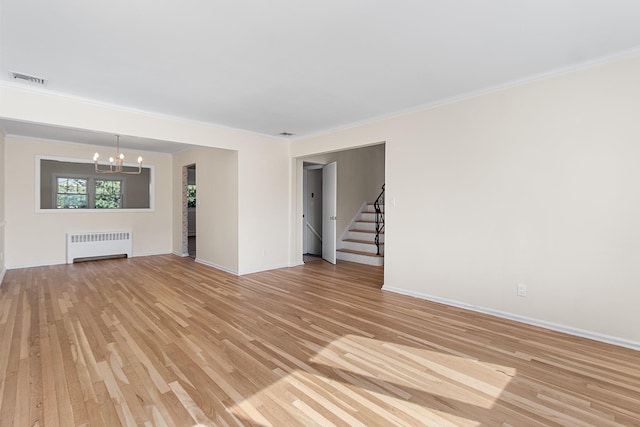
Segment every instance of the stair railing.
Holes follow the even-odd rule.
[[[322,237],[318,232],[309,222],[305,220],[306,225],[311,231],[319,240],[321,242],[323,241]]]
[[[380,235],[384,228],[384,213],[381,208],[384,204],[385,184],[383,184],[381,192],[378,197],[374,202],[375,216],[375,227],[376,233],[375,238],[375,242],[377,250],[377,255],[380,255]]]

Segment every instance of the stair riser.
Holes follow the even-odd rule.
[[[366,252],[373,254],[376,254],[376,245],[373,243],[364,243],[344,241],[343,244],[343,248],[357,251]],[[384,245],[380,245],[380,254],[384,254]]]
[[[357,254],[346,253],[337,251],[336,254],[337,259],[340,260],[354,262],[369,265],[376,266],[380,266],[384,265],[384,257],[370,257]]]
[[[368,212],[374,212],[375,214],[375,209],[374,205],[370,204],[372,205],[367,205],[366,210]],[[383,214],[384,212],[384,206],[381,206],[381,210]]]
[[[355,224],[355,229],[362,230],[376,231],[375,230],[375,223],[370,222],[366,222],[356,221]]]
[[[372,244],[375,240],[375,234],[373,233],[369,233],[353,231],[349,231],[347,238],[351,239],[362,240],[370,241]],[[384,234],[380,234],[380,242],[384,242]]]
[[[376,219],[376,213],[374,212],[362,212],[361,215],[361,219],[367,221],[375,221]],[[384,222],[384,218],[382,216],[381,220],[383,220],[380,222]]]

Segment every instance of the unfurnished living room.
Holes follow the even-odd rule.
[[[338,1],[95,2],[0,0],[0,426],[640,426],[640,2],[630,0]]]

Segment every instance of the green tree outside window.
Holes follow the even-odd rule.
[[[196,207],[196,185],[194,184],[189,184],[187,187],[187,203],[188,207]]]
[[[95,180],[95,209],[116,209],[122,207],[122,182],[118,180]]]
[[[60,209],[84,209],[88,207],[87,179],[67,178],[57,178],[57,188],[56,207]]]

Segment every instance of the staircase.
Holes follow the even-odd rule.
[[[339,248],[336,252],[336,256],[338,260],[348,261],[375,266],[380,266],[384,265],[384,221],[383,217],[384,211],[384,204],[378,204],[382,214],[379,214],[379,227],[383,229],[379,233],[379,251],[380,255],[377,255],[378,249],[375,242],[376,238],[376,211],[374,203],[370,203],[363,206],[352,222],[348,230],[343,236],[338,244]]]

